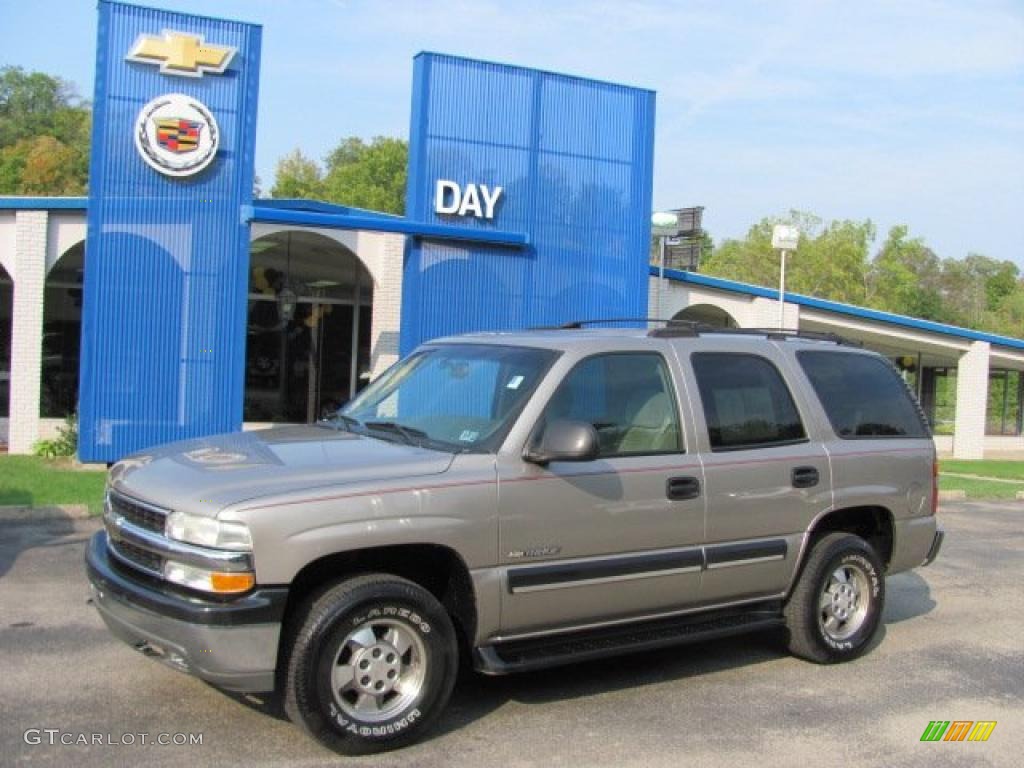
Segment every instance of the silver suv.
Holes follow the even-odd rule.
[[[281,692],[290,717],[334,751],[356,754],[404,745],[420,737],[445,708],[462,658],[485,674],[503,674],[778,626],[792,653],[818,663],[844,662],[864,652],[880,625],[886,575],[927,564],[937,555],[944,534],[936,525],[936,461],[927,423],[900,376],[884,358],[835,339],[766,331],[715,331],[674,324],[653,330],[586,328],[462,336],[430,342],[394,366],[333,418],[315,425],[225,435],[167,445],[124,459],[111,470],[104,529],[91,540],[86,559],[95,604],[112,632],[135,648],[229,690]]]

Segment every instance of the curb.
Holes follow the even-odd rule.
[[[941,501],[957,501],[966,500],[966,491],[958,489],[954,489],[952,490],[940,490],[938,493],[938,499]]]
[[[44,520],[82,520],[90,518],[88,505],[80,504],[63,504],[40,507],[10,506],[0,506],[0,522],[18,522]]]

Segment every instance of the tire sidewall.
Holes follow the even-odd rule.
[[[306,724],[326,744],[337,751],[349,754],[360,754],[403,745],[413,740],[438,717],[451,692],[457,667],[457,649],[451,622],[436,601],[419,599],[413,586],[392,582],[357,588],[317,617],[304,648],[296,649],[304,654],[299,673],[295,678],[296,700]],[[356,629],[380,618],[403,624],[422,641],[425,654],[426,671],[420,695],[388,720],[365,722],[345,712],[336,704],[331,688],[331,670],[342,642]]]
[[[880,562],[872,549],[861,540],[852,537],[835,542],[832,554],[825,558],[814,579],[814,599],[808,602],[810,615],[806,617],[814,637],[824,652],[834,661],[841,661],[853,658],[864,652],[878,628],[884,603],[885,584]],[[843,565],[850,565],[863,571],[869,583],[868,596],[870,600],[868,611],[860,628],[852,635],[841,640],[830,637],[824,629],[819,618],[818,601],[832,573]]]

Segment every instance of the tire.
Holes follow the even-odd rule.
[[[884,578],[883,567],[874,549],[860,537],[845,533],[829,533],[815,542],[807,558],[796,586],[784,608],[789,651],[796,656],[818,663],[826,664],[849,661],[863,654],[878,630],[884,602]]]
[[[327,747],[344,755],[366,754],[405,746],[421,737],[437,719],[448,702],[458,672],[458,653],[454,628],[445,610],[429,592],[411,581],[388,575],[374,574],[346,579],[315,596],[294,624],[284,672],[284,706],[290,719]]]

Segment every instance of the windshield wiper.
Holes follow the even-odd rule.
[[[392,421],[370,421],[362,425],[369,429],[390,431],[399,435],[407,444],[414,445],[421,445],[421,441],[430,439],[428,434],[422,430],[402,425]]]
[[[339,420],[349,432],[356,433],[355,427],[363,426],[359,420],[341,413],[337,412],[331,416],[320,420],[317,424],[319,426],[330,427],[336,430],[340,429],[337,423]]]

